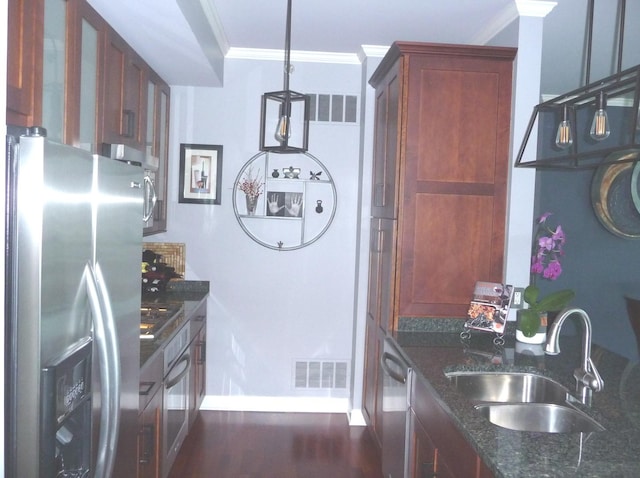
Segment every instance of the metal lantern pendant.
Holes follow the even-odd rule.
[[[590,82],[590,74],[595,0],[589,0],[587,19],[587,37],[585,85],[535,106],[515,163],[516,167],[531,167],[539,169],[573,170],[594,169],[607,164],[637,161],[640,147],[640,65],[622,71],[626,0],[619,0],[617,57],[617,73],[594,82]],[[530,142],[536,149],[536,156],[534,160],[525,159],[525,150]]]
[[[291,0],[288,0],[286,28],[284,77],[284,85],[282,91],[269,92],[262,95],[261,123],[260,136],[260,150],[281,153],[299,153],[306,152],[308,148],[309,111],[309,99],[308,95],[289,90],[289,77],[291,72],[290,55],[291,20]]]

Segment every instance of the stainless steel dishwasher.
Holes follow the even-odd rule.
[[[411,374],[409,364],[403,357],[394,339],[387,337],[384,343],[384,348],[380,359],[383,381],[382,412],[382,466],[384,478],[402,478],[408,475],[408,464],[405,459],[405,453],[407,446],[409,423],[409,397]]]

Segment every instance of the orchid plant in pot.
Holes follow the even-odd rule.
[[[516,334],[516,340],[527,343],[543,343],[546,337],[547,313],[556,312],[565,308],[576,295],[572,289],[565,289],[554,292],[544,297],[540,297],[540,291],[536,284],[536,278],[554,281],[562,274],[562,268],[560,260],[564,253],[564,248],[566,237],[559,223],[554,230],[547,221],[553,213],[547,212],[537,220],[537,228],[531,260],[531,267],[530,271],[532,279],[531,284],[525,288],[523,298],[528,307],[518,311]]]

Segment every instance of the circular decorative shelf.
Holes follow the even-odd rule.
[[[322,236],[327,230],[334,218],[337,204],[337,195],[334,182],[327,168],[315,157],[309,153],[282,154],[266,152],[260,152],[248,160],[239,172],[234,183],[233,198],[234,213],[242,229],[256,242],[268,248],[281,251],[298,249],[310,245]],[[240,186],[246,180],[253,180],[260,193],[253,202]]]

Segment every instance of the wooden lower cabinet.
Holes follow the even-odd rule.
[[[138,448],[138,478],[161,478],[161,473],[162,425],[163,389],[158,389],[146,406],[139,415]]]
[[[424,380],[416,375],[412,382],[410,419],[409,462],[410,478],[492,478],[493,475],[438,403]]]
[[[368,425],[376,441],[377,445],[381,448],[382,442],[381,437],[382,391],[382,381],[379,362],[382,351],[385,336],[385,332],[375,322],[371,316],[368,316],[366,330],[365,357],[365,371],[363,389],[363,412]]]
[[[189,410],[189,427],[191,428],[199,412],[200,406],[206,394],[206,325],[203,325],[199,330],[190,345],[191,367],[190,377]]]

